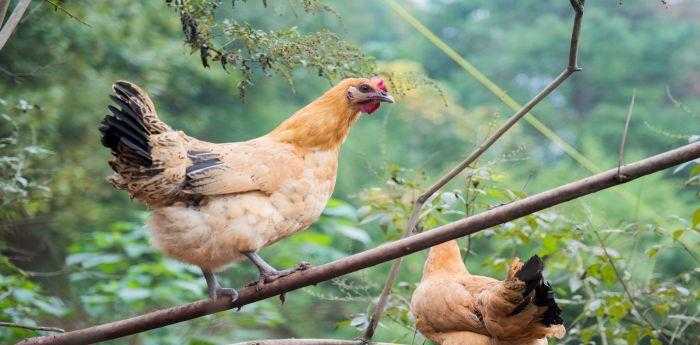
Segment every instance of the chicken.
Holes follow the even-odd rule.
[[[457,242],[453,240],[431,248],[425,264],[422,280],[412,296],[411,311],[416,320],[416,327],[426,337],[442,345],[470,344],[479,345],[546,345],[548,335],[560,338],[564,336],[565,330],[551,287],[542,277],[543,263],[538,256],[534,256],[525,263],[515,259],[510,266],[505,280],[501,281],[488,277],[471,275],[462,260]]]
[[[108,107],[111,113],[101,122],[102,144],[111,150],[113,156],[109,164],[115,173],[108,179],[114,187],[128,191],[129,195],[147,205],[152,212],[149,221],[153,243],[168,256],[201,267],[211,299],[226,295],[235,300],[239,293],[234,289],[221,287],[214,273],[223,270],[227,265],[247,258],[259,269],[258,287],[308,266],[303,264],[296,268],[278,271],[256,254],[262,248],[308,227],[318,219],[334,189],[340,147],[360,113],[371,114],[380,107],[380,102],[394,102],[381,77],[345,79],[311,103],[299,110],[266,135],[248,141],[229,143],[211,143],[199,140],[172,129],[158,118],[154,105],[146,93],[135,85],[124,81],[115,82],[111,98],[115,104]]]

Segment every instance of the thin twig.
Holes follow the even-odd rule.
[[[632,116],[635,103],[636,93],[636,89],[634,89],[629,105],[624,127],[622,138],[620,144],[619,152],[618,169],[618,178],[621,179],[625,177],[621,175],[619,173],[621,167],[624,163],[624,150],[627,138],[628,130],[630,121]]]
[[[65,330],[56,327],[36,326],[26,324],[22,324],[9,322],[0,322],[0,327],[4,327],[19,328],[32,330],[43,331],[62,333],[65,333]]]
[[[574,73],[581,70],[577,61],[581,21],[583,14],[583,0],[570,0],[575,13],[567,65],[563,71],[548,85],[530,100],[493,134],[488,138],[464,160],[443,176],[414,201],[414,205],[402,237],[406,238],[414,233],[422,208],[432,196],[474,162],[509,130],[516,123]],[[399,258],[392,265],[384,286],[373,311],[368,324],[361,339],[368,341],[372,338],[388,301],[388,297],[399,273],[403,258]]]
[[[74,19],[82,24],[88,26],[86,27],[91,27],[89,24],[80,18],[76,16],[71,13],[60,4],[57,2],[53,0],[43,0],[46,2],[53,6],[54,6],[54,8],[59,10],[70,17]]]
[[[691,116],[697,117],[698,116],[694,113],[682,103],[676,99],[675,98],[672,94],[669,86],[667,84],[666,88],[666,92],[667,96],[672,103],[677,107],[681,109],[682,111]]]
[[[543,192],[513,202],[397,241],[386,243],[378,247],[280,278],[271,283],[265,285],[258,292],[256,287],[249,287],[240,290],[238,299],[232,303],[228,298],[206,299],[165,309],[153,311],[143,315],[56,335],[27,339],[19,344],[26,345],[48,344],[52,345],[71,344],[88,344],[122,337],[215,313],[221,311],[237,308],[287,292],[323,282],[429,248],[438,244],[466,236],[590,194],[696,159],[700,158],[700,140],[679,148],[624,166],[621,172],[631,177],[628,181],[621,182],[616,179],[616,168]]]
[[[596,324],[599,335],[601,339],[601,345],[608,345],[608,341],[605,328],[603,322],[602,317],[596,314]],[[595,294],[593,290],[590,286],[590,283],[584,280],[583,285],[586,293],[591,300],[591,301],[595,298]]]
[[[20,0],[15,7],[13,11],[5,24],[0,31],[0,51],[2,49],[9,39],[14,32],[22,17],[30,4],[31,0]]]

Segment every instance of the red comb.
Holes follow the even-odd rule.
[[[383,79],[380,78],[375,76],[371,79],[376,79],[377,81],[377,85],[376,83],[377,88],[381,90],[386,92],[387,90],[386,86]]]

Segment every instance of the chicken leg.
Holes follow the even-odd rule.
[[[255,285],[257,290],[261,290],[264,284],[273,282],[277,279],[302,270],[308,269],[311,265],[307,262],[301,262],[296,268],[281,270],[277,270],[265,261],[255,252],[243,253],[259,270],[259,276],[258,281],[249,285]]]
[[[220,296],[231,296],[231,303],[238,299],[238,293],[235,289],[231,288],[225,288],[221,287],[216,277],[212,271],[202,268],[202,270],[207,286],[209,297],[212,299],[216,299]]]

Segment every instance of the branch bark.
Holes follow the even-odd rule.
[[[417,252],[441,243],[475,233],[480,231],[589,194],[594,193],[679,164],[700,158],[700,141],[621,167],[620,173],[625,179],[619,179],[616,167],[610,170],[490,210],[446,225],[393,242],[282,278],[263,286],[262,290],[256,292],[256,286],[242,289],[238,300],[233,303],[225,297],[214,300],[203,300],[170,308],[155,311],[139,316],[61,334],[32,338],[19,343],[24,345],[49,344],[86,344],[118,338],[242,306],[287,292],[326,281],[350,273]]]
[[[514,125],[540,102],[556,89],[575,72],[582,70],[578,65],[578,45],[582,20],[584,12],[582,0],[569,0],[575,14],[574,18],[567,65],[561,73],[548,85],[531,99],[492,135],[487,139],[463,161],[443,176],[415,200],[411,213],[402,237],[407,238],[415,232],[421,210],[430,198],[438,191],[474,162],[509,130]],[[362,337],[364,341],[369,341],[373,336],[384,311],[393,287],[398,276],[403,258],[398,258],[392,265],[386,281]]]
[[[5,24],[0,31],[0,50],[1,50],[14,32],[16,27],[19,23],[22,17],[30,4],[31,0],[20,0],[15,7],[13,11]]]

